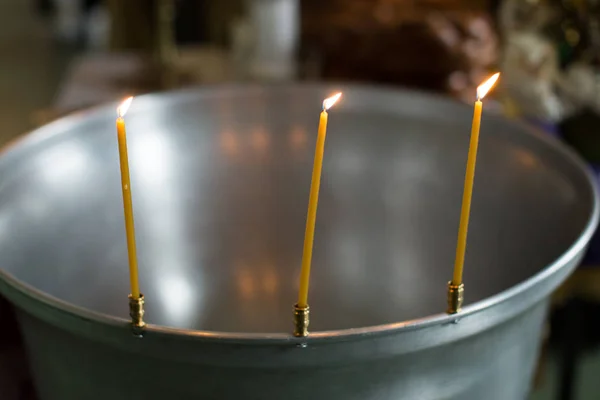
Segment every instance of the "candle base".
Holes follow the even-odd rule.
[[[144,312],[145,314],[144,307],[145,302],[144,299],[144,295],[140,293],[140,297],[136,300],[131,294],[128,296],[129,300],[129,314],[131,318],[132,330],[133,334],[137,336],[143,336],[144,331],[146,324],[143,320]]]
[[[296,304],[294,306],[294,333],[293,333],[295,337],[306,337],[309,335],[308,328],[310,321],[310,315],[309,306],[301,307]]]
[[[461,311],[464,299],[464,284],[456,285],[452,284],[452,282],[448,282],[447,303],[448,307],[446,312],[449,314],[455,314]]]

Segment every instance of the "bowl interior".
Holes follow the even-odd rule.
[[[286,332],[291,330],[291,309],[296,297],[318,116],[322,99],[338,89],[344,90],[343,100],[331,110],[319,204],[310,293],[312,331],[370,326],[428,316],[445,310],[446,283],[452,272],[472,111],[471,107],[417,93],[358,87],[286,86],[211,89],[140,97],[126,116],[141,287],[146,297],[148,322],[173,327],[236,332]],[[4,153],[0,160],[0,268],[49,295],[101,313],[126,318],[129,287],[114,110],[111,106],[49,125]],[[578,239],[593,211],[593,194],[584,172],[558,147],[496,116],[484,115],[482,126],[465,269],[466,303],[482,300],[531,277],[563,254]]]

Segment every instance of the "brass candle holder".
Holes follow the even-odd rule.
[[[139,298],[134,298],[131,294],[128,296],[129,300],[129,314],[131,318],[132,332],[137,336],[143,336],[146,325],[143,319],[144,313],[145,313],[144,308],[144,295],[140,294]]]
[[[309,335],[308,328],[310,321],[310,310],[309,306],[301,307],[296,303],[294,306],[294,331],[293,333],[295,337],[306,337]]]
[[[453,284],[452,281],[448,282],[447,303],[448,306],[447,311],[448,314],[455,314],[461,311],[464,299],[464,284],[462,283],[458,285]]]

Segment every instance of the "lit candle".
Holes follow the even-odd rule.
[[[320,117],[312,177],[306,224],[300,282],[299,294],[298,298],[297,307],[305,309],[308,305],[308,297],[309,283],[316,218],[322,166],[328,118],[327,110],[333,106],[343,94],[339,93],[323,101],[323,110]]]
[[[452,284],[457,285],[462,283],[464,260],[466,249],[467,236],[474,179],[479,138],[483,102],[481,101],[498,79],[500,74],[496,73],[484,83],[477,88],[477,99],[475,103],[470,142],[465,179],[457,245],[455,263]]]
[[[459,226],[454,271],[452,280],[449,284],[448,309],[449,313],[459,312],[462,305],[463,288],[462,283],[464,262],[466,249],[468,228],[474,179],[479,138],[482,109],[482,99],[494,85],[498,79],[500,74],[496,73],[477,88],[477,99],[474,106],[474,111],[468,157],[465,178],[463,198]]]
[[[127,244],[131,292],[131,297],[135,300],[140,298],[136,249],[135,233],[130,180],[125,124],[124,117],[134,97],[128,97],[117,109],[118,117],[116,121],[120,162],[123,202]]]

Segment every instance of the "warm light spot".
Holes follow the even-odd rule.
[[[236,155],[239,149],[239,145],[238,140],[233,132],[229,131],[223,131],[220,135],[220,144],[225,153],[229,155]]]
[[[263,129],[259,128],[253,132],[251,138],[251,142],[253,146],[256,150],[263,151],[267,149],[269,145],[269,138],[267,132]]]
[[[516,152],[516,157],[520,163],[524,166],[528,168],[532,168],[536,167],[539,163],[538,159],[536,156],[529,152],[524,150],[519,150],[517,151]]]
[[[307,143],[308,139],[308,135],[304,129],[300,127],[295,127],[292,131],[290,135],[290,143],[292,147],[296,149],[300,149],[304,148]]]
[[[123,118],[127,112],[133,100],[133,97],[129,97],[122,102],[117,109],[117,113],[120,118]]]
[[[499,79],[500,73],[496,73],[486,81],[480,85],[477,89],[477,96],[479,100],[483,99],[485,96],[487,94],[497,81]]]
[[[323,101],[323,108],[324,110],[328,110],[341,98],[342,94],[341,91],[333,96],[328,98]]]
[[[265,270],[265,274],[263,280],[263,284],[265,292],[272,295],[277,291],[278,285],[278,278],[276,274],[273,266],[268,266]]]
[[[237,277],[236,278],[239,291],[242,297],[247,300],[253,298],[255,290],[255,286],[252,275],[246,265],[240,266],[236,272]]]

